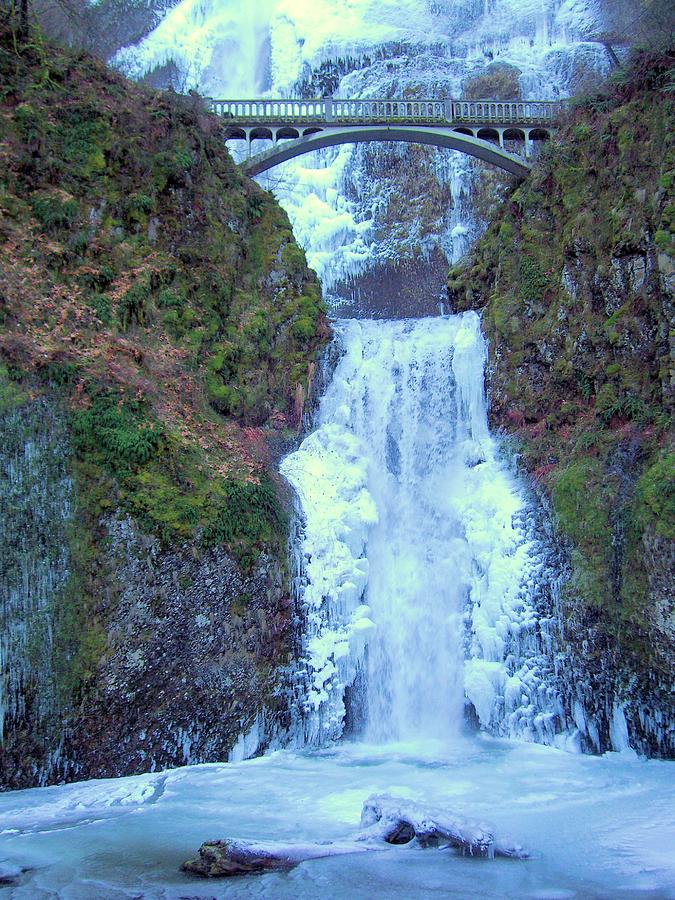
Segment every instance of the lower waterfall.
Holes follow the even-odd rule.
[[[335,328],[343,353],[319,409],[315,430],[280,467],[299,495],[304,517],[302,603],[307,621],[302,662],[307,682],[305,741],[318,744],[341,736],[345,715],[367,739],[377,742],[457,736],[464,724],[466,707],[485,730],[550,743],[560,729],[561,711],[546,651],[550,641],[551,617],[541,613],[537,590],[544,567],[540,545],[530,535],[527,498],[499,454],[499,447],[488,431],[484,386],[485,347],[476,313],[398,321],[343,320]]]

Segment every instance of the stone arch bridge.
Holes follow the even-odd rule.
[[[248,157],[240,165],[249,176],[258,175],[280,163],[311,151],[340,144],[373,141],[403,141],[428,144],[460,151],[493,164],[515,175],[522,176],[529,172],[533,145],[549,138],[563,114],[565,103],[545,101],[387,100],[368,99],[358,100],[321,99],[317,100],[221,100],[208,98],[211,110],[226,119],[228,126],[226,140],[245,140],[248,148]],[[252,141],[261,139],[272,142],[271,148],[251,155]]]

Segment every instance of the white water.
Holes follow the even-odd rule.
[[[488,431],[483,384],[485,349],[477,314],[398,321],[343,321],[336,326],[344,352],[321,405],[316,429],[281,466],[299,495],[306,520],[302,553],[307,565],[303,599],[308,617],[303,664],[309,672],[308,716],[303,738],[313,742],[339,737],[345,712],[343,694],[360,670],[368,687],[362,701],[368,712],[367,733],[373,741],[455,737],[462,728],[465,692],[485,729],[531,739],[554,740],[551,721],[558,710],[554,691],[541,691],[543,672],[538,667],[537,622],[531,597],[539,562],[537,545],[526,535],[527,505]]]

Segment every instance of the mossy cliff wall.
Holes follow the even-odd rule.
[[[673,494],[673,291],[675,287],[675,149],[673,144],[675,59],[667,55],[644,55],[604,93],[577,104],[565,126],[541,156],[532,173],[510,196],[469,259],[450,272],[449,291],[454,309],[481,308],[490,350],[489,386],[492,424],[511,437],[522,464],[550,505],[560,542],[568,554],[570,576],[562,596],[566,691],[570,721],[578,720],[589,748],[610,748],[613,713],[623,705],[634,746],[657,755],[675,752],[673,685],[675,653],[675,500]],[[596,719],[598,734],[585,723],[582,709]]]
[[[0,648],[0,706],[4,712],[0,765],[0,783],[13,787],[65,778],[120,774],[191,761],[222,759],[254,718],[267,721],[267,737],[285,726],[284,672],[291,650],[292,613],[287,570],[288,499],[275,473],[279,454],[293,443],[312,384],[316,353],[329,336],[319,285],[292,236],[287,217],[271,197],[241,175],[225,149],[221,122],[207,115],[199,99],[159,93],[134,86],[84,54],[61,51],[34,35],[21,42],[8,30],[0,30],[0,405],[3,479],[0,488],[3,642]]]

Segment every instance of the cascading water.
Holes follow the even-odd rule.
[[[308,614],[303,665],[310,676],[305,738],[313,743],[340,736],[345,712],[345,691],[359,695],[352,702],[367,709],[366,734],[375,741],[453,737],[463,726],[465,692],[483,727],[531,738],[552,739],[556,704],[555,690],[542,687],[539,628],[532,604],[533,570],[541,568],[536,545],[526,535],[527,506],[488,432],[483,386],[485,348],[476,313],[403,321],[344,320],[336,327],[344,352],[320,407],[316,429],[282,465],[282,472],[297,489],[305,516],[304,553],[307,580],[302,599]]]
[[[351,728],[356,707],[368,705],[371,735],[392,736],[420,728],[426,705],[446,704],[442,716],[430,716],[437,731],[461,720],[461,684],[482,728],[550,743],[567,725],[556,691],[554,667],[555,623],[552,594],[555,577],[547,568],[534,514],[487,433],[484,410],[470,426],[452,404],[463,382],[457,369],[462,356],[454,344],[453,365],[415,385],[412,375],[436,359],[417,327],[396,339],[363,326],[340,326],[347,353],[339,369],[354,362],[348,380],[370,397],[397,390],[431,417],[435,398],[443,396],[433,427],[439,446],[421,444],[423,434],[387,399],[378,435],[340,418],[342,409],[360,404],[339,396],[339,373],[322,406],[319,431],[303,447],[303,465],[314,474],[307,480],[292,472],[294,457],[284,465],[300,495],[306,518],[304,607],[307,620],[303,671],[292,690],[304,693],[310,713],[304,718],[302,739],[314,742],[340,736],[345,715]],[[207,95],[461,96],[474,76],[489,74],[494,63],[507,64],[521,97],[551,99],[567,96],[581,80],[607,68],[606,48],[591,37],[603,28],[598,0],[339,0],[263,0],[250,12],[232,0],[182,0],[140,44],[120,52],[116,62],[135,77],[171,61],[186,81]],[[477,164],[461,154],[383,144],[333,148],[277,166],[266,181],[284,205],[329,300],[378,315],[427,314],[438,309],[445,282],[443,259],[457,260],[483,227],[476,213]],[[414,635],[422,645],[430,632],[447,647],[461,645],[465,663],[450,671],[449,653],[434,653],[435,674],[413,676],[404,639]],[[382,362],[379,385],[364,382],[357,342],[366,342],[373,356],[379,338],[403,356],[404,341],[417,356],[395,372]],[[426,499],[424,476],[402,476],[407,448],[413,456],[441,458],[445,493]],[[484,429],[478,442],[485,457],[465,458],[458,433],[464,427]],[[483,366],[476,348],[470,389],[481,390]],[[421,614],[425,604],[450,610],[443,623]],[[392,671],[405,672],[406,685],[399,685]],[[406,576],[405,563],[418,569],[414,579]],[[401,614],[404,593],[413,612]],[[418,291],[414,279],[425,280],[427,291]],[[436,325],[439,337],[453,325]],[[440,498],[452,495],[446,510]]]

